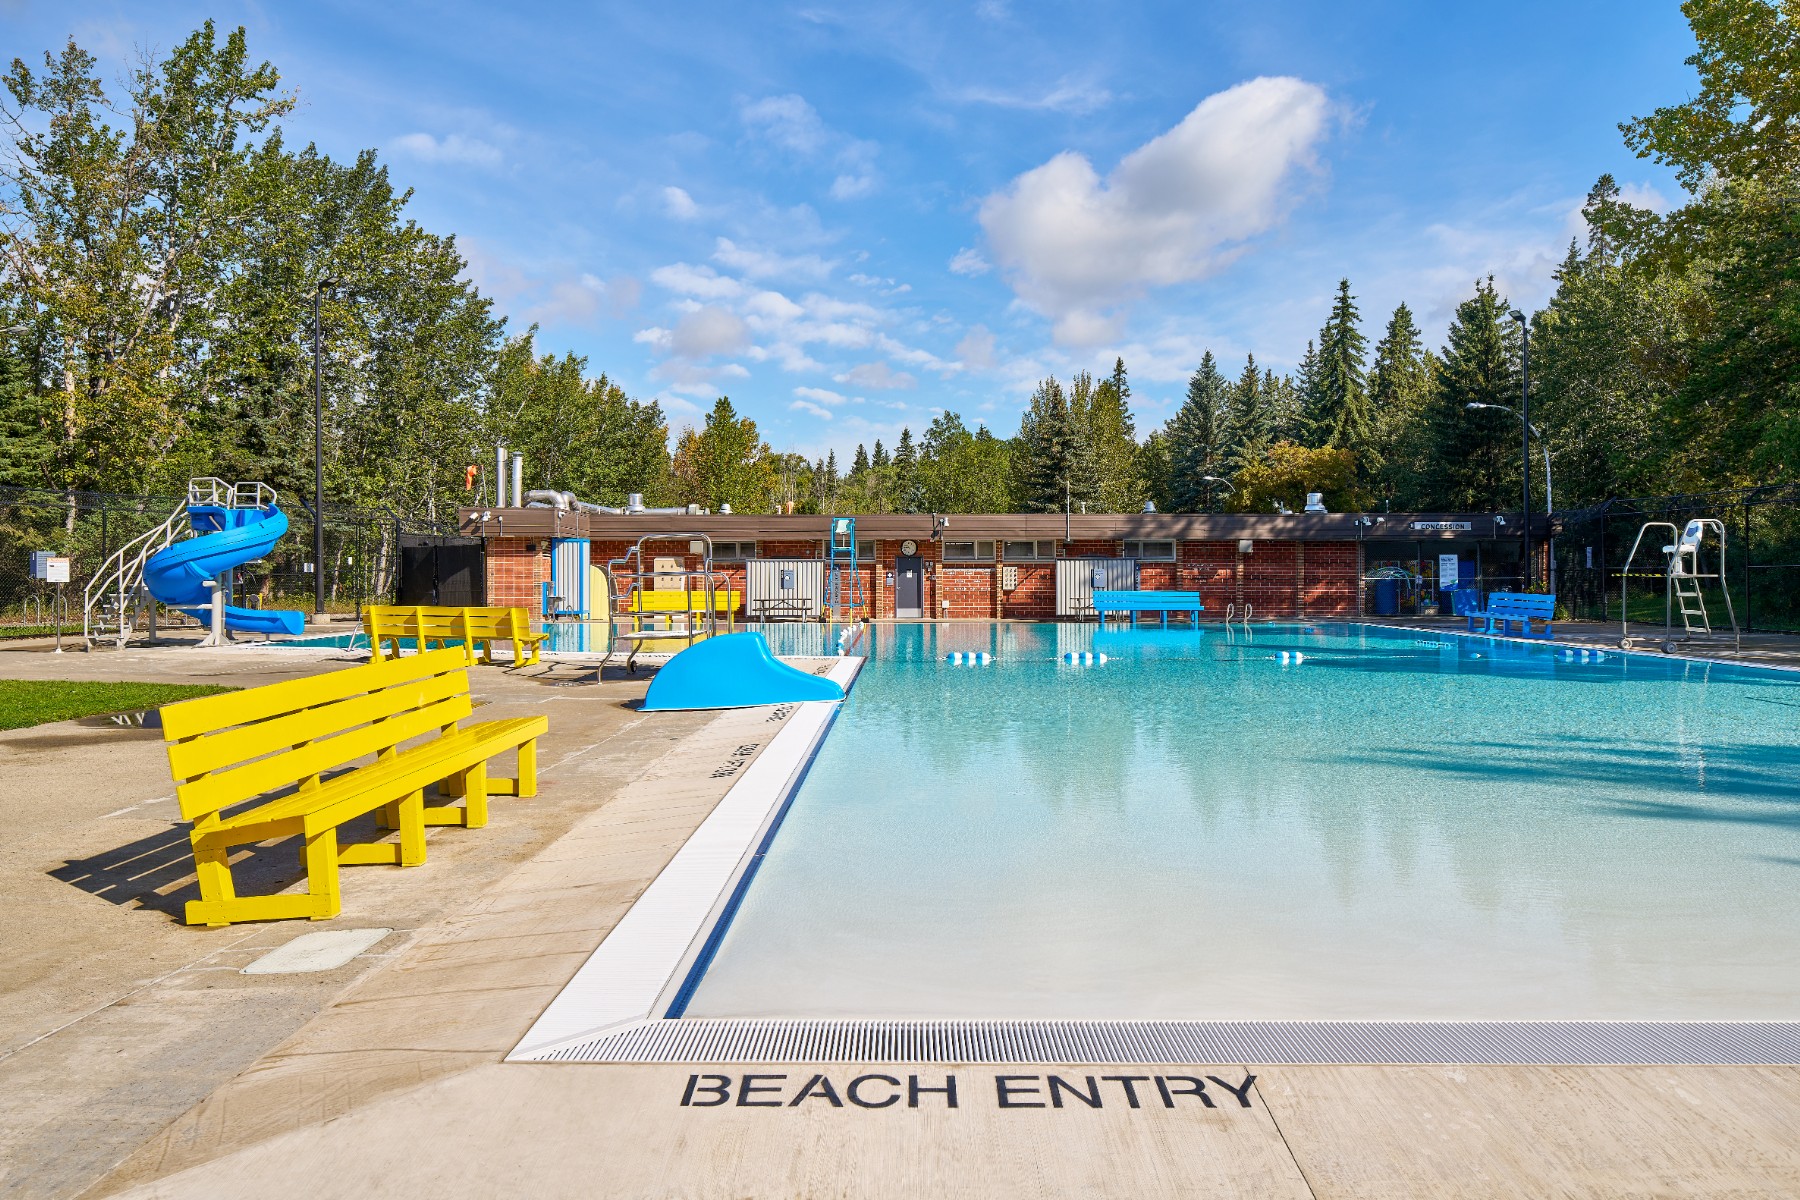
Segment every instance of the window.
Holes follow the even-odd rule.
[[[728,561],[742,561],[756,558],[756,543],[752,541],[714,541],[712,545],[713,559],[714,563]]]
[[[991,561],[994,556],[994,542],[990,540],[978,540],[976,541],[944,541],[943,546],[943,560],[948,561]]]
[[[1176,556],[1175,549],[1175,542],[1171,540],[1133,540],[1124,542],[1122,553],[1124,557],[1147,561],[1174,561]]]
[[[1035,560],[1055,558],[1055,548],[1056,544],[1054,540],[1043,540],[1039,541],[1005,541],[1003,549],[1004,558],[1010,560]]]

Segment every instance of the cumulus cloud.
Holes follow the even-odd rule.
[[[438,139],[428,132],[412,132],[392,140],[391,147],[395,151],[424,162],[479,166],[488,168],[497,167],[502,162],[502,154],[498,147],[476,138],[454,133]]]
[[[1131,152],[1103,179],[1085,156],[1066,150],[984,200],[979,217],[994,253],[1021,302],[1054,320],[1057,340],[1081,346],[1116,336],[1119,317],[1107,313],[1149,289],[1202,279],[1234,258],[1246,240],[1276,225],[1294,199],[1293,176],[1311,163],[1330,119],[1330,104],[1320,87],[1293,77],[1262,77],[1209,96],[1172,129]]]
[[[669,350],[678,357],[696,359],[731,353],[744,347],[748,340],[748,329],[742,318],[728,309],[716,306],[703,306],[683,316],[668,337]]]
[[[972,277],[984,274],[990,270],[991,266],[979,252],[972,248],[963,248],[949,261],[948,268],[952,273]]]
[[[837,170],[828,192],[836,200],[857,199],[873,193],[878,181],[874,163],[878,148],[874,143],[850,137],[829,128],[809,102],[796,93],[769,97],[741,106],[740,116],[748,130],[757,137],[804,160],[831,164]]]
[[[669,291],[705,299],[722,299],[740,295],[745,289],[741,281],[718,274],[711,266],[676,263],[658,268],[651,273],[651,280]]]
[[[970,328],[955,348],[955,355],[964,368],[970,370],[990,370],[997,361],[995,335],[984,326],[979,324]]]
[[[679,220],[691,220],[698,215],[699,209],[689,193],[685,189],[675,186],[668,186],[663,189],[662,196],[665,210],[669,216]]]
[[[812,387],[796,387],[793,391],[796,396],[822,404],[833,405],[840,405],[846,403],[848,399],[843,394],[827,389]]]
[[[751,279],[778,278],[822,279],[829,275],[835,264],[815,254],[785,256],[772,252],[738,245],[728,238],[718,237],[716,243],[713,259]]]
[[[845,372],[834,376],[834,381],[854,386],[875,389],[901,389],[914,387],[918,381],[911,374],[903,371],[896,372],[884,361],[875,361],[857,365]]]
[[[791,411],[800,411],[824,420],[832,420],[834,415],[830,410],[802,399],[797,399],[788,406]]]

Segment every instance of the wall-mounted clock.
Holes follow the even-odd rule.
[[[917,542],[911,539],[907,539],[902,542],[900,548],[901,554],[908,557],[915,555],[917,551]]]

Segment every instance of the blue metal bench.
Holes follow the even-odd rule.
[[[1553,636],[1552,627],[1556,597],[1552,594],[1512,593],[1497,592],[1488,595],[1485,610],[1467,613],[1467,629],[1472,632],[1498,633],[1503,636],[1509,635],[1514,624],[1520,628],[1517,636],[1548,639]],[[1542,621],[1541,631],[1533,632],[1532,621]],[[1477,631],[1477,621],[1483,624]]]
[[[1203,608],[1198,591],[1111,591],[1095,590],[1092,595],[1093,607],[1102,625],[1108,614],[1128,614],[1134,629],[1140,612],[1155,612],[1161,615],[1163,628],[1167,627],[1169,612],[1188,613],[1190,620],[1197,624]]]

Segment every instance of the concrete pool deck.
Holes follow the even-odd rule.
[[[0,894],[9,900],[8,961],[0,1075],[10,1111],[0,1135],[0,1194],[72,1196],[346,1195],[869,1196],[1223,1195],[1228,1196],[1786,1196],[1800,1193],[1800,1067],[1356,1067],[1186,1063],[1155,1066],[866,1064],[694,1065],[505,1064],[505,1055],[729,787],[746,746],[767,744],[767,711],[644,716],[627,707],[645,683],[551,666],[536,675],[477,670],[475,692],[498,712],[548,711],[553,725],[538,799],[497,801],[487,830],[434,830],[425,869],[346,872],[344,915],[335,921],[192,929],[177,924],[184,843],[156,734],[68,723],[0,735],[0,752],[15,781],[16,835],[0,852]],[[251,684],[355,661],[328,653],[182,649],[67,656],[3,655],[0,676],[163,679]],[[334,927],[396,930],[351,964],[313,975],[241,976],[238,967],[300,935]]]

